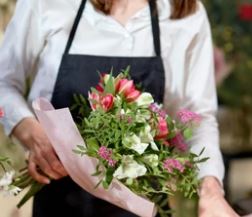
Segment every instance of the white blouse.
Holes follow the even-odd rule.
[[[0,52],[0,106],[5,110],[5,116],[1,121],[4,127],[6,134],[10,134],[13,128],[25,117],[35,116],[30,107],[32,101],[39,97],[51,98],[63,52],[75,17],[80,4],[81,0],[18,0],[15,13],[7,28]],[[164,106],[168,112],[172,114],[180,108],[187,108],[202,115],[203,119],[202,123],[191,142],[193,152],[198,153],[205,147],[204,156],[210,157],[207,163],[201,164],[199,177],[214,176],[222,182],[224,171],[219,145],[218,126],[215,116],[217,108],[216,92],[213,65],[213,57],[211,35],[208,19],[203,5],[199,2],[199,7],[196,13],[186,18],[179,20],[173,20],[169,19],[171,9],[170,0],[158,0],[158,5],[161,34],[162,57],[165,69],[166,83]],[[92,4],[88,1],[71,48],[69,53],[112,56],[154,56],[154,50],[149,9],[148,5],[131,17],[126,26],[123,26],[111,17],[95,10]],[[28,95],[28,101],[24,98],[27,77],[31,78],[31,88]]]

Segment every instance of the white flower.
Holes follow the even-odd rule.
[[[152,150],[157,151],[159,151],[159,149],[155,142],[153,142],[155,141],[151,142],[151,146]]]
[[[116,170],[113,175],[116,178],[120,180],[121,179],[127,178],[131,178],[133,179],[142,176],[146,174],[147,170],[144,165],[139,164],[134,160],[132,155],[125,155],[124,157],[123,155],[122,163]]]
[[[6,186],[1,189],[0,187],[0,191],[4,192],[3,193],[3,196],[14,196],[21,192],[22,190],[22,189],[18,187],[13,185],[8,185],[10,186]]]
[[[15,172],[16,171],[11,170],[13,171],[10,171],[6,172],[2,178],[0,180],[0,187],[4,187],[10,185],[12,182]]]
[[[139,107],[149,107],[153,102],[154,104],[154,100],[151,94],[146,92],[143,93],[137,98],[136,103]]]
[[[130,149],[131,149],[135,151],[139,154],[143,154],[145,150],[146,150],[149,145],[148,143],[142,143],[140,137],[139,138],[136,134],[132,134],[132,135],[124,137],[122,141],[123,144]]]
[[[147,124],[140,132],[139,134],[141,141],[142,142],[146,143],[150,143],[151,145],[152,150],[157,151],[159,151],[158,147],[154,141],[153,134],[152,134],[150,125]]]
[[[142,142],[146,143],[150,143],[150,142],[154,141],[153,137],[151,133],[151,129],[150,125],[146,124],[142,130],[140,131],[139,136]]]
[[[147,155],[143,157],[144,161],[151,166],[154,167],[158,166],[159,162],[159,160],[158,155],[154,154],[149,154],[151,155]]]
[[[151,114],[150,112],[145,110],[146,111],[139,109],[138,108],[136,115],[136,121],[139,123],[144,123],[149,120],[151,119]]]

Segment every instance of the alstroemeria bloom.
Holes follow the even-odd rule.
[[[140,96],[141,92],[137,90],[133,87],[127,94],[126,96],[125,96],[127,101],[130,102],[134,102],[132,101],[138,100],[136,99]]]
[[[134,101],[140,96],[141,92],[135,89],[135,88],[134,84],[132,80],[124,79],[120,79],[116,84],[116,92],[123,95],[128,102],[132,102]]]
[[[95,87],[97,88],[95,88],[98,92],[103,93],[104,91],[103,85],[100,83]]]
[[[164,118],[160,117],[159,116],[158,123],[158,131],[156,137],[155,135],[155,139],[159,140],[164,139],[166,138],[169,132],[166,120]]]
[[[108,94],[106,95],[102,97],[101,96],[101,100],[100,104],[101,102],[101,108],[102,106],[103,110],[107,112],[108,111],[113,107],[114,101],[114,96],[112,94]]]
[[[99,106],[100,97],[98,93],[92,92],[91,94],[89,91],[88,96],[91,108],[93,109],[91,110],[96,110]]]
[[[132,179],[145,175],[147,171],[147,170],[145,166],[140,164],[135,161],[132,155],[124,155],[122,161],[122,165],[119,166],[116,170],[113,175],[114,177],[120,180],[120,179],[129,178],[134,178]]]

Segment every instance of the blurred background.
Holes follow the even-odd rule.
[[[215,48],[214,53],[215,58],[216,82],[218,87],[219,107],[218,117],[219,121],[221,136],[221,147],[225,162],[226,171],[225,186],[227,199],[241,216],[252,212],[252,0],[235,0],[231,1],[217,0],[203,0],[208,12],[211,23]],[[14,145],[14,143],[5,137],[0,126],[0,155],[5,156],[9,156],[13,161],[15,168],[21,168],[25,165],[24,151],[20,145]],[[5,198],[0,195],[0,208],[2,217],[31,217],[31,211],[32,201],[29,201],[20,211],[14,207],[22,195],[15,198]],[[170,202],[179,208],[176,217],[196,217],[196,199],[189,201],[184,199],[179,195]],[[4,30],[12,15],[15,5],[15,0],[0,0],[0,45],[3,37]]]

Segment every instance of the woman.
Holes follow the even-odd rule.
[[[205,155],[210,157],[209,161],[202,166],[199,176],[202,180],[200,194],[199,213],[200,217],[211,216],[237,216],[227,204],[224,199],[221,184],[223,177],[223,166],[220,151],[218,145],[218,133],[216,121],[214,115],[216,111],[216,97],[213,72],[211,36],[207,16],[201,3],[194,0],[149,0],[136,0],[132,1],[126,0],[19,0],[15,14],[7,29],[4,42],[0,52],[0,104],[4,106],[6,115],[3,122],[6,133],[14,136],[30,150],[29,170],[32,177],[42,183],[49,184],[35,197],[33,217],[66,216],[81,217],[98,216],[135,216],[100,200],[84,192],[68,178],[65,170],[55,153],[43,130],[35,118],[29,106],[32,100],[42,96],[50,99],[56,108],[71,106],[73,93],[81,93],[86,95],[89,88],[97,83],[98,77],[97,70],[107,72],[113,67],[116,72],[130,65],[133,79],[137,82],[141,82],[144,88],[153,94],[156,100],[164,103],[165,108],[171,113],[184,106],[203,115],[203,122],[194,139],[192,150],[198,153],[202,148],[206,147]],[[27,102],[24,97],[26,78],[32,78],[32,83]],[[55,180],[51,182],[40,171]]]

